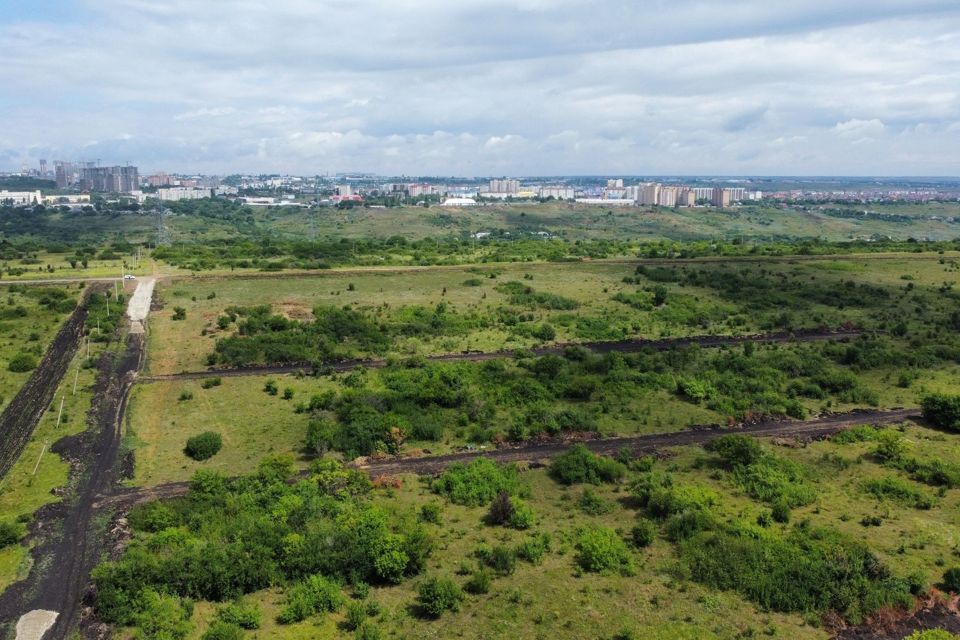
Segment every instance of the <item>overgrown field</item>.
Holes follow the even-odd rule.
[[[249,479],[229,483],[204,470],[196,476],[190,496],[167,504],[140,507],[129,518],[137,534],[122,562],[97,570],[101,613],[120,625],[172,629],[175,637],[198,638],[212,627],[233,637],[326,638],[375,637],[736,638],[740,637],[827,638],[824,616],[828,611],[855,623],[879,607],[904,605],[933,585],[955,564],[956,484],[911,473],[898,460],[933,460],[947,470],[960,469],[957,435],[910,425],[885,429],[860,427],[806,447],[759,445],[735,435],[704,450],[693,446],[667,451],[664,458],[604,460],[575,449],[545,469],[513,470],[484,462],[453,468],[434,481],[405,477],[380,479],[371,491],[363,478],[325,461],[310,479],[288,486],[279,481],[290,469],[273,461]],[[244,569],[237,554],[255,563]]]

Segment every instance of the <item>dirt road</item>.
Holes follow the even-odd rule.
[[[632,353],[650,349],[663,351],[693,345],[708,348],[739,345],[745,343],[770,343],[811,342],[857,338],[863,331],[852,329],[828,330],[819,329],[784,333],[763,334],[743,336],[709,336],[674,338],[650,340],[640,338],[618,341],[571,343],[531,349],[530,352],[537,356],[553,354],[560,355],[569,347],[579,347],[600,353]],[[138,378],[142,382],[199,379],[214,377],[226,377],[291,374],[310,371],[313,367],[309,362],[285,365],[244,367],[229,369],[213,369],[172,374],[148,375]],[[474,362],[513,357],[515,351],[481,352],[456,353],[427,356],[426,360],[434,362]],[[331,370],[339,372],[351,370],[361,365],[368,368],[382,368],[388,363],[381,359],[352,359],[328,364]]]
[[[118,460],[122,422],[134,376],[143,361],[143,336],[130,334],[122,355],[105,354],[101,359],[90,412],[88,416],[89,427],[85,432],[59,440],[51,449],[71,463],[71,489],[62,502],[42,508],[35,517],[34,535],[37,544],[32,551],[34,563],[29,576],[0,594],[0,621],[9,626],[18,621],[21,616],[33,610],[47,610],[58,614],[52,629],[44,638],[65,638],[80,620],[82,600],[89,582],[89,573],[101,558],[107,535],[97,528],[104,524],[94,506],[97,496],[111,493],[120,475]]]
[[[37,367],[0,416],[0,478],[4,477],[19,458],[41,418],[51,404],[57,389],[80,345],[88,312],[85,303],[90,287],[82,296],[77,307],[60,328]]]

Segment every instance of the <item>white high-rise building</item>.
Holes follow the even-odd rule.
[[[660,186],[656,204],[665,207],[675,207],[677,204],[677,200],[679,192],[679,188],[675,186]]]
[[[661,185],[657,183],[647,183],[640,186],[640,196],[637,202],[642,205],[654,205],[658,204]]]
[[[490,193],[499,194],[514,194],[518,193],[520,185],[519,180],[507,178],[503,179],[490,179],[489,188]]]

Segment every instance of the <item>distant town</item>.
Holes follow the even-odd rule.
[[[0,185],[14,185],[0,188],[0,205],[24,207],[37,205],[82,208],[103,199],[143,206],[173,201],[222,198],[257,207],[382,207],[412,205],[451,207],[483,206],[490,203],[559,201],[616,207],[636,206],[670,208],[708,206],[722,208],[749,203],[859,203],[955,201],[960,199],[960,181],[877,180],[873,185],[866,179],[808,179],[809,185],[792,184],[796,179],[756,178],[641,178],[637,177],[461,178],[426,178],[388,177],[365,173],[347,173],[307,176],[283,175],[243,175],[217,176],[155,172],[144,175],[133,165],[101,166],[96,162],[55,161],[51,166],[42,159],[38,168],[0,174]]]

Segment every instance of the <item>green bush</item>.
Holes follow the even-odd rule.
[[[618,482],[626,474],[626,466],[614,460],[595,455],[582,444],[577,443],[565,452],[554,458],[550,465],[549,472],[554,479],[564,484],[587,483],[594,484]]]
[[[642,519],[631,529],[631,539],[634,545],[639,548],[643,548],[649,546],[654,540],[656,536],[656,528],[654,524],[648,520]]]
[[[913,602],[908,581],[893,578],[888,570],[863,544],[852,541],[833,530],[797,527],[783,539],[773,536],[757,536],[748,531],[742,534],[721,530],[703,532],[678,544],[678,553],[689,576],[696,581],[717,589],[734,590],[766,609],[784,612],[818,612],[835,611],[851,622],[857,623],[870,613],[884,607],[912,606]]]
[[[169,640],[180,640],[186,637],[191,630],[190,616],[192,612],[190,605],[173,596],[161,594],[153,590],[146,590],[140,596],[138,609],[133,615],[133,621],[144,638],[163,638]]]
[[[945,630],[939,629],[930,629],[932,630],[915,631],[910,635],[905,637],[904,640],[956,640],[960,637]]]
[[[634,563],[629,548],[617,532],[612,529],[604,527],[598,527],[581,532],[576,543],[576,561],[579,567],[585,571],[601,573],[618,573],[622,575],[632,575],[635,571]]]
[[[382,640],[384,636],[378,627],[373,623],[369,621],[365,621],[356,631],[354,635],[354,640]]]
[[[238,600],[218,608],[216,612],[217,619],[223,622],[237,626],[243,629],[251,630],[259,628],[261,623],[261,613],[258,605],[254,602],[249,602],[242,600]]]
[[[442,505],[437,502],[433,501],[422,505],[417,518],[422,522],[440,525],[442,522]]]
[[[491,572],[487,569],[481,568],[474,571],[464,587],[465,591],[471,594],[478,595],[485,594],[489,592],[493,577]]]
[[[19,373],[32,371],[38,367],[38,360],[34,355],[26,353],[19,353],[12,358],[8,364],[8,371]]]
[[[866,481],[863,486],[866,492],[881,500],[888,499],[921,509],[930,509],[933,505],[933,499],[905,481],[892,477],[885,477],[885,478]]]
[[[434,618],[438,618],[446,611],[458,611],[465,597],[461,588],[449,578],[441,577],[428,577],[421,582],[418,588],[417,603],[425,615]]]
[[[729,468],[733,468],[737,466],[748,466],[758,461],[763,455],[763,450],[755,439],[749,436],[738,434],[730,434],[709,441],[703,446],[706,450],[718,454],[725,465]]]
[[[5,548],[19,542],[25,534],[25,532],[20,524],[12,522],[0,522],[0,548]]]
[[[289,589],[286,595],[284,606],[277,618],[278,623],[289,624],[302,621],[319,613],[337,611],[342,607],[345,599],[338,584],[320,575],[313,575]]]
[[[186,319],[186,309],[180,306],[176,306],[173,308],[174,312],[172,316],[172,320],[177,321],[181,321]]]
[[[366,619],[367,615],[366,604],[356,601],[349,601],[346,606],[346,611],[344,623],[348,630],[355,630],[359,628]]]
[[[447,470],[431,483],[431,488],[435,493],[446,496],[452,503],[475,507],[489,503],[499,494],[518,495],[525,493],[526,489],[521,482],[516,467],[512,465],[500,465],[486,458],[478,458],[467,464],[457,463],[450,466]]]
[[[203,461],[208,459],[215,455],[222,447],[222,439],[219,433],[208,431],[191,437],[187,440],[184,452],[187,456],[197,461]]]
[[[942,582],[944,590],[950,592],[960,594],[960,567],[953,567],[944,572]]]
[[[923,398],[921,402],[923,416],[932,426],[953,431],[960,431],[960,395],[932,394]]]
[[[532,535],[517,546],[515,553],[516,557],[522,560],[538,565],[542,562],[544,556],[550,550],[551,544],[550,534],[544,533]]]
[[[201,637],[201,640],[241,640],[244,636],[243,630],[239,626],[221,621],[215,621],[204,633]]]
[[[614,503],[603,499],[588,488],[584,490],[577,502],[578,508],[587,515],[595,516],[604,515],[612,512],[615,507]]]
[[[494,570],[497,574],[502,576],[511,574],[515,571],[516,563],[516,554],[514,550],[502,545],[498,545],[491,548],[483,546],[477,550],[476,555],[483,564]]]
[[[202,389],[209,389],[220,386],[222,383],[221,377],[217,376],[218,377],[206,378],[201,384]]]

